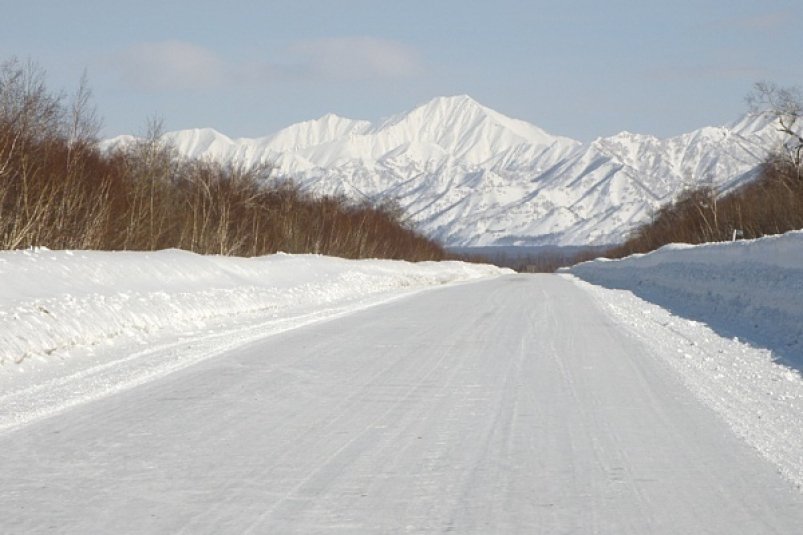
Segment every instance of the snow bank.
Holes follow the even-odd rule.
[[[198,255],[178,250],[154,252],[82,252],[35,250],[0,252],[0,373],[50,359],[56,361],[74,349],[107,344],[121,337],[143,339],[155,333],[188,331],[229,320],[236,323],[246,319],[287,317],[297,311],[334,303],[353,302],[365,297],[500,274],[501,270],[494,267],[453,262],[410,263],[398,261],[368,260],[354,261],[311,255],[274,255],[253,259]]]
[[[610,288],[625,289],[648,301],[658,304],[677,315],[704,322],[721,335],[738,338],[772,350],[778,360],[799,369],[803,369],[803,250],[803,231],[753,240],[694,246],[672,244],[645,255],[637,255],[614,261],[597,260],[580,264],[569,269],[570,273],[589,282]]]
[[[655,355],[676,371],[691,392],[721,416],[735,432],[777,466],[781,473],[803,491],[803,377],[799,371],[803,365],[803,231],[743,242],[695,246],[671,245],[646,255],[637,255],[615,261],[595,260],[564,270],[593,284],[574,279],[593,295],[601,307],[607,310]]]
[[[275,255],[252,259],[199,255],[177,250],[154,252],[82,252],[35,250],[0,252],[0,433],[68,409],[157,379],[266,336],[371,306],[437,285],[499,275],[506,271],[494,267],[454,262],[413,263],[381,260],[349,260],[311,255]]]

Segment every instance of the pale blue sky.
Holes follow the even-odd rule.
[[[352,118],[373,120],[406,110],[439,95],[466,94],[505,114],[531,122],[551,132],[586,141],[623,130],[669,136],[704,126],[730,123],[745,111],[744,98],[756,80],[803,87],[803,8],[799,0],[545,1],[396,0],[156,1],[86,1],[0,0],[0,58],[33,59],[46,70],[51,87],[73,91],[85,67],[104,123],[104,136],[142,132],[147,117],[162,116],[167,130],[211,126],[232,137],[267,135],[286,125],[332,112]]]

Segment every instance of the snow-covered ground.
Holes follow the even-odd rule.
[[[794,328],[802,233],[748,243],[690,248],[673,247],[632,260],[587,263],[574,269],[577,276],[630,282],[638,292],[652,286],[654,294],[687,292],[676,300],[726,319],[730,334],[722,336],[705,324],[643,300],[628,290],[602,288],[568,275],[514,275],[493,267],[460,263],[418,263],[287,255],[248,259],[196,255],[176,250],[147,253],[21,251],[0,253],[0,527],[1,532],[298,533],[455,532],[668,533],[794,533],[803,520],[803,381],[798,371],[775,362],[775,352],[741,342],[742,308]],[[788,336],[782,345],[787,360],[795,360],[795,345]],[[740,284],[740,272],[762,278],[766,284]],[[698,268],[710,278],[705,284],[695,280]]]
[[[775,358],[799,369],[803,367],[803,230],[760,239],[692,246],[675,243],[645,255],[635,255],[616,261],[600,260],[579,264],[569,271],[589,282],[611,288],[626,289],[647,300],[661,305],[677,315],[704,322],[724,337],[736,337],[773,350]]]
[[[496,275],[505,272],[492,266],[450,262],[413,263],[382,260],[353,261],[321,256],[280,254],[251,259],[197,255],[175,249],[151,253],[29,250],[0,252],[0,430],[7,428],[140,384],[270,333],[277,332],[355,310],[430,287]]]
[[[512,275],[471,283],[445,286],[251,342],[124,392],[0,433],[0,533],[351,533],[558,533],[614,535],[704,533],[738,535],[798,533],[803,521],[803,494],[693,395],[664,360],[653,341],[633,338],[584,288],[554,275]],[[657,333],[657,341],[678,343],[667,334]],[[634,301],[631,312],[641,314],[641,304]],[[794,453],[794,434],[789,434],[789,452]]]
[[[600,305],[679,373],[692,392],[721,415],[740,436],[778,466],[781,472],[803,489],[803,380],[800,373],[803,360],[803,231],[755,240],[695,246],[671,245],[645,255],[636,255],[620,260],[596,260],[575,266],[567,272],[586,281],[578,283],[595,297]]]

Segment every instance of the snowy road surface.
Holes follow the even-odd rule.
[[[799,533],[803,523],[803,494],[691,393],[672,370],[609,317],[582,288],[559,276],[515,276],[433,290],[325,322],[266,338],[143,385],[0,434],[0,530],[4,533],[406,533],[713,533],[732,534]]]

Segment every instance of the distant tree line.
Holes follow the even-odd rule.
[[[803,152],[803,138],[800,134],[800,121],[803,116],[803,99],[799,90],[792,88],[783,88],[771,83],[759,82],[748,97],[752,113],[757,116],[768,117],[782,135],[780,144],[772,150],[762,165],[756,179],[725,195],[710,186],[686,191],[672,203],[658,210],[651,222],[637,229],[624,244],[609,251],[605,256],[618,257],[650,251],[669,243],[684,243],[695,244],[730,240],[736,238],[750,239],[794,230],[803,229],[803,184],[801,156]]]
[[[420,260],[444,259],[447,255],[438,244],[418,234],[404,222],[402,213],[394,203],[375,204],[352,202],[343,197],[314,197],[287,180],[276,179],[270,166],[248,167],[185,159],[161,140],[158,123],[152,122],[147,136],[125,148],[104,154],[98,148],[99,123],[85,78],[71,99],[47,89],[42,70],[35,65],[13,59],[0,64],[0,249],[17,249],[40,245],[55,249],[140,250],[179,248],[200,253],[253,256],[276,252],[317,253],[351,258],[374,257]]]
[[[658,210],[651,222],[637,229],[624,244],[609,251],[605,256],[618,257],[651,251],[669,243],[683,243],[696,244],[708,242],[726,241],[736,238],[750,239],[803,228],[803,184],[797,177],[798,169],[786,162],[771,161],[764,164],[760,175],[757,179],[728,194],[719,196],[715,190],[708,188],[696,189],[684,193],[674,202]]]

